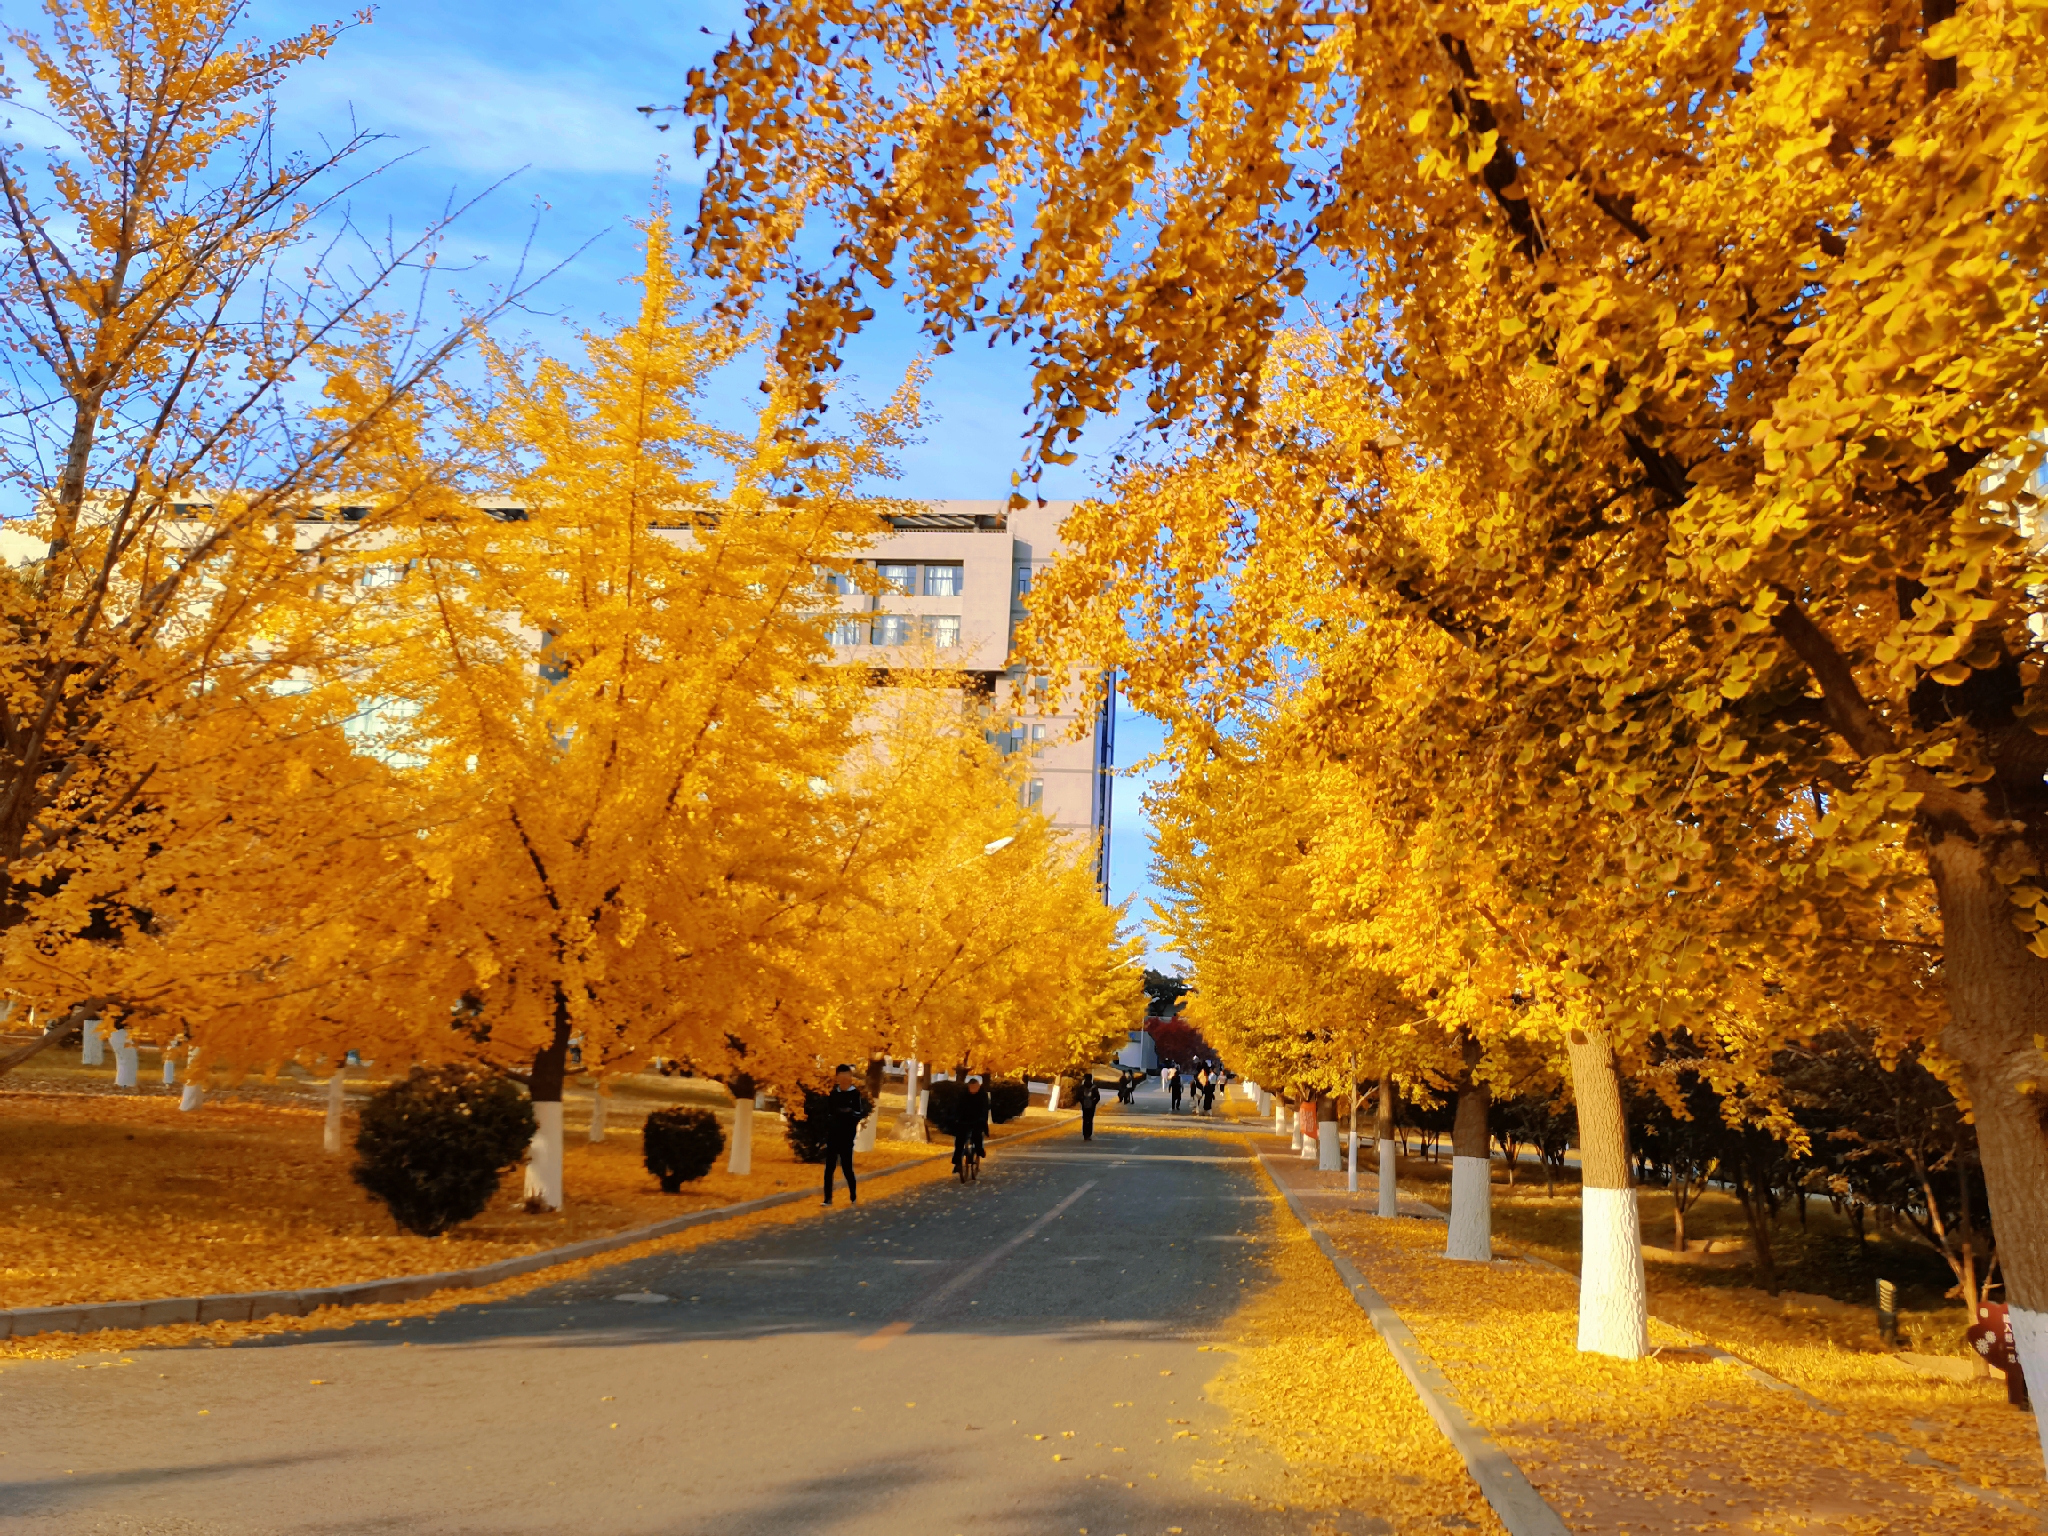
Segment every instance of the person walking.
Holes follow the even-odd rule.
[[[970,1077],[955,1109],[955,1133],[953,1155],[953,1168],[957,1175],[961,1170],[963,1158],[970,1145],[980,1153],[985,1151],[985,1138],[989,1123],[989,1098],[979,1077]]]
[[[1084,1142],[1092,1139],[1094,1121],[1101,1097],[1099,1086],[1091,1070],[1082,1075],[1077,1091],[1075,1101],[1081,1111]]]
[[[841,1064],[835,1068],[834,1086],[824,1097],[822,1112],[825,1118],[826,1155],[824,1177],[823,1205],[833,1205],[835,1169],[843,1168],[849,1204],[858,1202],[852,1150],[859,1128],[870,1112],[871,1106],[867,1096],[855,1083],[851,1065]]]
[[[1181,1110],[1183,1091],[1180,1072],[1176,1065],[1168,1065],[1166,1072],[1172,1112],[1178,1114]]]
[[[1218,1087],[1218,1069],[1205,1067],[1200,1078],[1204,1114],[1213,1114],[1214,1103]]]

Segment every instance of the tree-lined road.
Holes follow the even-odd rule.
[[[499,1305],[320,1335],[278,1335],[227,1350],[133,1352],[133,1364],[81,1369],[80,1361],[22,1362],[0,1376],[0,1502],[13,1532],[181,1535],[328,1532],[833,1533],[1188,1533],[1302,1532],[1307,1514],[1277,1514],[1244,1498],[1273,1471],[1260,1452],[1232,1444],[1228,1471],[1197,1471],[1228,1418],[1203,1392],[1230,1357],[1202,1349],[1263,1275],[1260,1247],[1271,1221],[1264,1186],[1239,1139],[1143,1136],[1115,1130],[1110,1112],[1091,1145],[1069,1135],[997,1148],[976,1187],[945,1182],[751,1237],[621,1265]]]

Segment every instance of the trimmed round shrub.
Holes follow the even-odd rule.
[[[1029,1090],[1023,1082],[995,1081],[986,1087],[990,1097],[990,1116],[993,1123],[1007,1123],[1021,1116],[1029,1106]]]
[[[800,1162],[811,1164],[823,1164],[827,1154],[826,1115],[826,1094],[805,1088],[802,1092],[802,1109],[800,1113],[793,1108],[785,1113],[785,1132],[787,1143]]]
[[[934,1131],[949,1138],[957,1133],[956,1107],[965,1090],[965,1084],[952,1080],[933,1082],[930,1087],[925,1123]]]
[[[657,1180],[663,1193],[679,1194],[682,1184],[703,1178],[712,1169],[725,1147],[725,1136],[714,1112],[699,1108],[670,1107],[654,1111],[647,1117],[643,1129],[643,1157],[646,1168]]]
[[[358,1158],[352,1178],[370,1194],[384,1203],[400,1226],[421,1236],[435,1236],[482,1213],[497,1190],[502,1174],[517,1165],[535,1133],[533,1106],[518,1085],[502,1075],[464,1063],[433,1068],[415,1068],[409,1076],[372,1094],[362,1109],[355,1145]]]

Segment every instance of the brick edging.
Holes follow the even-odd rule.
[[[743,1202],[693,1212],[637,1228],[466,1269],[294,1291],[213,1294],[205,1296],[0,1309],[0,1340],[50,1333],[79,1333],[225,1321],[242,1322],[277,1316],[305,1316],[327,1305],[348,1307],[413,1301],[442,1290],[472,1289],[667,1236],[700,1225],[711,1224],[815,1196],[815,1188],[797,1188]],[[913,1158],[860,1175],[866,1181],[931,1164],[947,1154]],[[1075,1121],[1064,1117],[1052,1124],[989,1139],[997,1143],[1067,1128]]]

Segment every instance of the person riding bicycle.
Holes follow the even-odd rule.
[[[953,1159],[954,1171],[959,1172],[966,1151],[971,1145],[977,1157],[985,1156],[985,1140],[989,1122],[989,1097],[980,1078],[970,1078],[963,1093],[957,1102]]]

